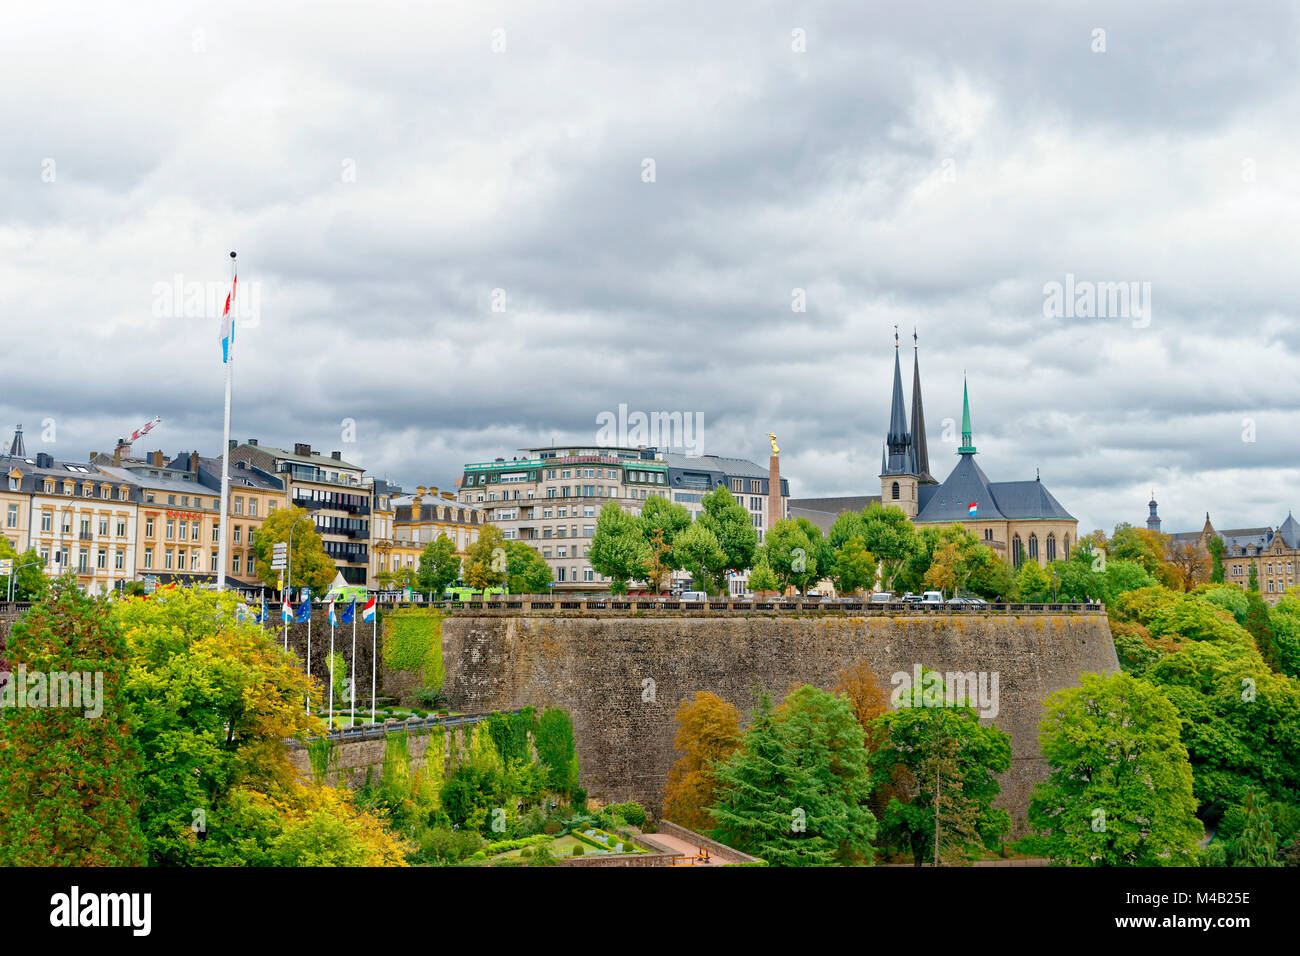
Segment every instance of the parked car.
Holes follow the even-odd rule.
[[[907,604],[920,603],[922,602],[922,596],[908,592],[901,598],[902,602]]]
[[[871,594],[870,603],[877,604],[885,604],[890,603],[895,600],[892,592],[875,592]]]
[[[920,603],[930,605],[941,605],[945,603],[942,591],[927,591],[922,593]]]
[[[693,602],[708,601],[708,595],[704,592],[698,591],[683,591],[680,596],[680,601]]]

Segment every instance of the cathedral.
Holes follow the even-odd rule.
[[[915,343],[910,417],[905,404],[897,336],[889,423],[881,453],[880,495],[789,500],[790,517],[807,517],[826,532],[843,511],[860,511],[873,502],[900,508],[917,526],[961,525],[1017,567],[1027,558],[1042,564],[1067,557],[1078,536],[1077,522],[1038,479],[1020,481],[991,482],[976,460],[977,450],[973,441],[969,395],[963,382],[962,443],[957,450],[958,462],[942,483],[931,474],[919,371],[919,357]]]

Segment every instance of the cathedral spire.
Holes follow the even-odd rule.
[[[919,370],[919,356],[917,336],[914,328],[914,371],[911,416],[911,434],[914,452],[916,474],[924,482],[936,482],[929,470],[928,454]]]
[[[963,381],[963,408],[962,431],[962,445],[958,450],[958,454],[977,454],[976,449],[973,444],[971,421],[967,384],[964,376]]]
[[[11,457],[25,458],[26,454],[22,431],[22,424],[17,425],[15,435],[8,452]]]

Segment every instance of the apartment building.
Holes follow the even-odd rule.
[[[696,517],[702,509],[703,495],[720,486],[728,487],[749,513],[762,539],[768,496],[768,472],[745,459],[685,455],[643,447],[589,447],[553,446],[524,450],[524,456],[466,465],[460,482],[459,501],[484,508],[484,520],[500,527],[507,538],[528,541],[551,566],[556,590],[601,591],[609,582],[590,567],[589,550],[600,508],[612,500],[631,514],[639,514],[647,498],[657,495],[682,504]],[[789,484],[781,480],[782,514],[786,513]],[[744,577],[733,582],[733,588],[744,588]]]
[[[50,577],[72,570],[82,588],[89,593],[107,593],[122,586],[135,577],[137,516],[140,489],[127,474],[109,474],[91,464],[56,460],[48,454],[38,453],[33,459],[10,458],[6,461],[8,497],[5,503],[6,522],[15,491],[27,498],[27,540],[19,542],[38,551]]]
[[[370,516],[372,508],[373,481],[365,476],[363,468],[343,460],[338,450],[323,456],[305,443],[296,443],[291,450],[262,445],[256,438],[241,444],[232,443],[230,459],[261,471],[284,482],[288,505],[305,509],[310,513],[325,548],[345,582],[350,585],[367,586],[370,567]]]
[[[283,480],[243,461],[231,461],[229,468],[227,564],[226,577],[232,584],[258,588],[262,583],[258,577],[254,547],[255,537],[267,517],[278,509],[287,506],[288,497]],[[222,459],[199,456],[195,451],[192,458],[199,483],[216,495],[220,495]]]
[[[200,484],[196,472],[189,470],[189,460],[167,461],[161,452],[154,452],[142,463],[133,459],[124,460],[121,467],[101,466],[99,471],[124,483],[135,485],[139,495],[133,575],[143,580],[151,579],[158,584],[215,584],[219,543],[220,500],[218,494]]]

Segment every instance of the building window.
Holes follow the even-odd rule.
[[[1038,540],[1036,534],[1030,534],[1028,544],[1029,557],[1034,560],[1037,561],[1039,557],[1039,551]]]
[[[89,554],[88,549],[83,548],[79,550],[78,572],[82,574],[89,573]]]
[[[122,550],[117,550],[115,553],[115,570],[124,570],[124,563],[125,555]]]
[[[16,528],[18,521],[18,507],[15,503],[8,506],[7,525],[10,528]]]
[[[1013,537],[1012,544],[1012,551],[1013,565],[1018,568],[1023,562],[1024,557],[1023,550],[1023,545],[1020,537],[1018,534]]]
[[[1049,534],[1046,541],[1047,555],[1048,562],[1056,560],[1056,542],[1054,534]]]
[[[41,521],[41,532],[50,532],[52,529],[52,516],[51,512],[42,512]]]
[[[153,569],[153,548],[145,548],[144,555],[144,569]]]
[[[891,489],[891,498],[897,501],[900,497],[900,487],[898,482],[893,482]]]
[[[233,526],[233,543],[240,543],[241,539],[241,526]]]
[[[240,555],[236,554],[232,558],[232,573],[238,575],[240,572],[240,568],[241,560]]]
[[[238,515],[242,515],[243,511],[243,503],[244,499],[241,497],[234,497],[234,514]]]
[[[1063,537],[1063,558],[1068,560],[1070,552],[1070,542],[1068,532]]]
[[[173,539],[175,535],[175,521],[169,518],[166,522],[166,528],[165,535],[167,539]]]
[[[174,567],[174,562],[175,556],[173,550],[169,548],[165,551],[164,568],[166,570],[172,570]]]
[[[99,549],[97,552],[97,556],[96,567],[99,569],[107,569],[107,549]]]
[[[102,536],[108,536],[109,520],[107,516],[101,516],[99,520],[99,534]]]

